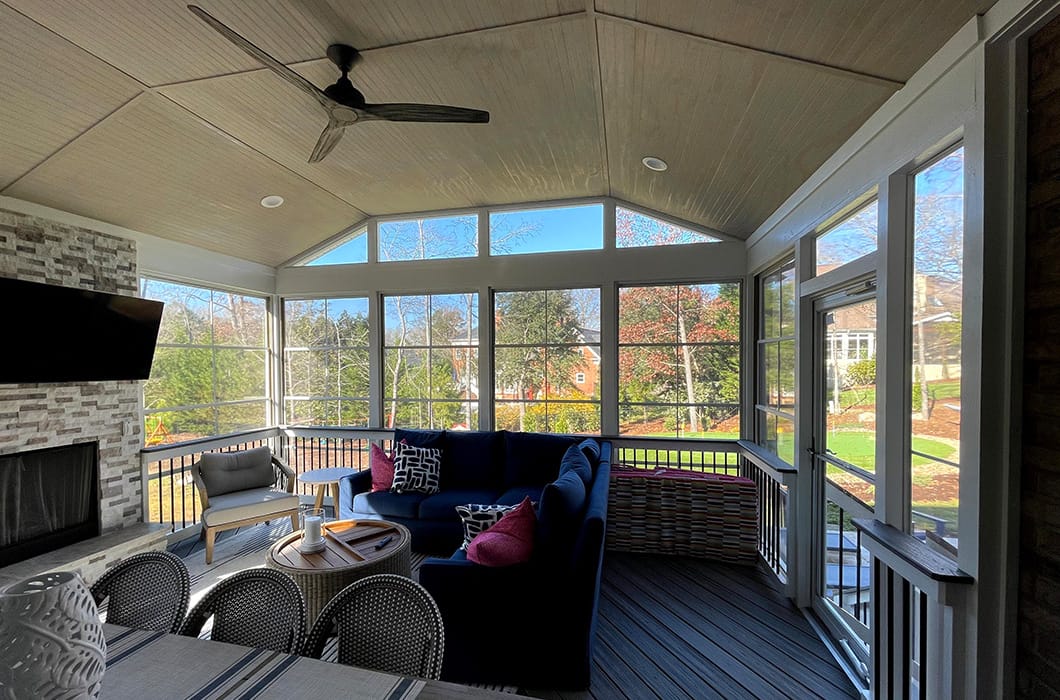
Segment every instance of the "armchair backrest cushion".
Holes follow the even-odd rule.
[[[505,457],[504,446],[505,433],[501,431],[446,431],[441,470],[441,482],[442,490],[457,488],[493,489],[499,490],[502,486],[504,473],[503,465]]]
[[[272,454],[269,447],[264,446],[253,449],[224,453],[205,453],[199,458],[198,467],[208,496],[212,497],[248,489],[273,486],[276,481],[276,475],[272,465]]]
[[[561,461],[568,447],[577,442],[575,437],[537,433],[507,432],[505,436],[505,461],[504,488],[546,484],[556,479]]]

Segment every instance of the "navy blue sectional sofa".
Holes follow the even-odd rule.
[[[395,441],[442,449],[441,492],[433,495],[370,491],[370,474],[365,471],[340,482],[340,517],[384,519],[402,523],[412,531],[414,550],[432,553],[457,550],[450,558],[428,558],[419,568],[419,581],[434,596],[445,621],[445,653],[441,678],[451,681],[506,684],[530,688],[588,688],[602,563],[610,472],[611,447],[608,441],[534,433],[395,430]],[[469,561],[460,546],[464,530],[454,507],[469,503],[518,504],[527,495],[537,504],[538,521],[533,558],[528,563],[504,567],[485,567]]]

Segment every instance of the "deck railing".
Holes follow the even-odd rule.
[[[959,569],[955,563],[916,538],[871,518],[853,520],[872,556],[872,653],[871,685],[874,698],[945,700],[964,697],[964,631],[967,618],[966,595],[974,579]]]
[[[303,427],[299,428],[274,428],[144,449],[141,453],[146,520],[168,525],[172,532],[195,536],[200,516],[199,497],[191,477],[190,467],[203,453],[236,450],[268,445],[298,474],[316,469],[339,466],[367,469],[369,465],[369,449],[372,441],[388,448],[393,432],[388,430]],[[788,566],[787,507],[794,487],[793,470],[782,465],[754,445],[731,440],[683,440],[622,436],[606,438],[614,445],[613,462],[639,468],[651,469],[662,468],[742,476],[752,479],[758,487],[759,553],[781,581],[786,581]],[[311,496],[311,487],[299,483],[298,493]]]

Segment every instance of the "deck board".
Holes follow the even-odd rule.
[[[691,558],[607,552],[605,556],[597,635],[590,690],[582,692],[554,692],[523,689],[529,695],[557,700],[609,700],[613,698],[693,697],[698,698],[856,698],[855,689],[801,612],[790,603],[765,566],[747,567]]]

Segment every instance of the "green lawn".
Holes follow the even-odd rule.
[[[875,406],[876,398],[876,389],[874,385],[865,387],[848,389],[840,392],[840,402],[843,407],[861,406],[870,407]],[[960,398],[960,379],[930,382],[928,386],[930,395],[937,400],[956,398]]]

